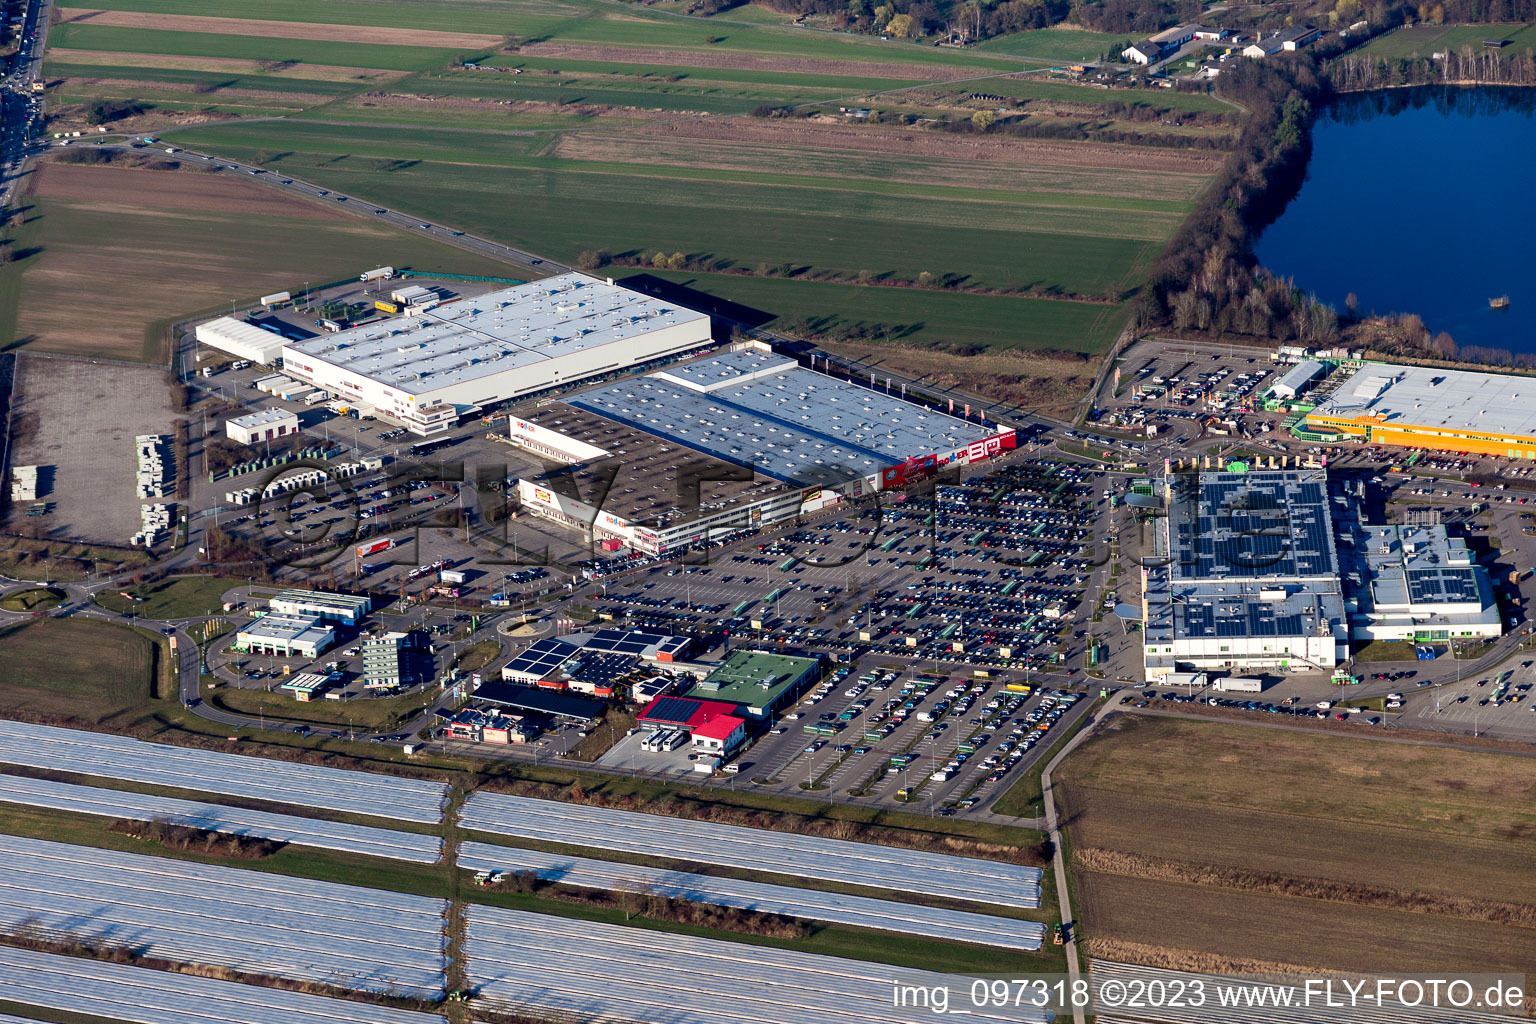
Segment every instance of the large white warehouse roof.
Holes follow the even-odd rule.
[[[515,369],[530,369],[560,357],[598,349],[682,324],[698,324],[707,337],[709,316],[577,273],[571,273],[454,302],[404,319],[374,324],[287,345],[289,352],[312,358],[414,396]]]
[[[198,342],[241,359],[264,364],[271,364],[278,356],[285,341],[281,336],[230,317],[221,317],[198,326],[195,333]]]

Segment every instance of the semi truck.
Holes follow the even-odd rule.
[[[381,267],[365,272],[359,276],[359,282],[368,282],[383,279],[385,280],[393,278],[395,272],[393,267]]]

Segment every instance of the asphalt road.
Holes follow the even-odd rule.
[[[49,9],[47,0],[28,0],[21,32],[20,45],[7,76],[0,84],[0,131],[4,132],[0,144],[0,208],[10,204],[19,191],[18,183],[25,172],[27,159],[35,147],[30,128],[34,103],[31,91],[32,83],[41,80],[42,55],[46,45]]]

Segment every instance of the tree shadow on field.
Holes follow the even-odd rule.
[[[617,279],[627,287],[688,308],[712,314],[712,331],[719,340],[727,340],[732,325],[722,321],[731,321],[750,327],[758,327],[776,318],[775,314],[718,297],[684,283],[671,282],[648,273],[640,273]]]

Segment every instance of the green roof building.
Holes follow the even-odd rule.
[[[737,703],[750,717],[765,718],[794,699],[819,677],[820,664],[818,659],[761,652],[739,650],[734,652],[719,666],[693,687],[689,695],[696,698]]]

